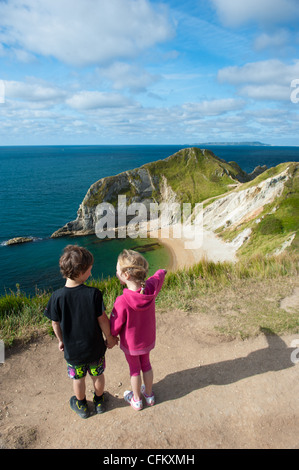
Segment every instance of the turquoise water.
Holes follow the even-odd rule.
[[[9,289],[16,290],[16,283],[20,284],[21,290],[31,294],[35,292],[36,287],[40,289],[56,288],[64,284],[58,269],[58,260],[63,249],[68,243],[77,243],[88,248],[94,254],[95,260],[93,271],[94,278],[114,275],[117,256],[124,247],[129,248],[153,243],[152,239],[123,240],[101,241],[94,236],[71,238],[49,239],[52,233],[67,222],[75,219],[78,208],[91,184],[103,177],[113,175],[129,169],[135,168],[149,162],[165,158],[188,145],[173,145],[169,146],[59,146],[25,147],[0,147],[0,261],[1,265],[0,282],[0,295]],[[250,172],[258,165],[275,166],[284,161],[299,161],[299,147],[204,146],[211,149],[219,157],[228,161],[235,160],[245,171]],[[150,264],[151,272],[159,267],[164,267],[168,261],[168,253],[163,247],[144,253]],[[3,246],[5,241],[16,236],[32,236],[37,239],[33,243],[11,246]]]

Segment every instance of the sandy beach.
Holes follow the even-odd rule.
[[[236,254],[236,248],[220,239],[211,231],[203,231],[203,236],[201,242],[198,247],[189,248],[188,245],[189,240],[185,237],[175,238],[170,233],[168,237],[163,237],[159,229],[158,236],[159,242],[169,251],[170,257],[170,262],[167,268],[170,271],[174,271],[185,267],[189,267],[199,262],[204,258],[209,261],[218,262],[222,262],[227,261],[232,262],[236,262],[237,259]]]

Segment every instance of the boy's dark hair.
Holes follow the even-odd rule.
[[[94,260],[93,256],[86,248],[75,245],[67,245],[59,261],[60,270],[63,277],[72,279],[73,280],[78,277],[81,273],[86,271],[93,264]]]

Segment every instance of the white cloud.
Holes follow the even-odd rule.
[[[33,83],[29,83],[17,81],[4,81],[6,99],[14,99],[35,102],[62,101],[66,96],[66,92],[59,88],[51,85],[45,84],[41,84],[37,82]]]
[[[226,99],[219,99],[207,101],[203,101],[198,103],[187,103],[182,106],[183,110],[188,113],[190,117],[195,114],[203,116],[214,116],[223,114],[232,111],[242,109],[244,105],[243,101],[239,99],[228,98]]]
[[[235,66],[226,67],[218,71],[218,78],[220,82],[227,82],[235,85],[243,83],[290,83],[290,77],[299,74],[299,61],[297,61],[292,65],[287,65],[276,59],[267,60],[258,62],[253,62],[246,64],[241,67]]]
[[[102,92],[94,91],[82,91],[65,100],[69,106],[78,110],[92,110],[100,108],[116,108],[125,107],[133,104],[129,99],[119,94],[115,93]]]
[[[250,85],[243,87],[239,90],[239,94],[243,96],[245,95],[253,99],[257,100],[286,101],[290,101],[290,88],[286,86],[283,86],[272,84],[257,86]]]
[[[272,142],[275,137],[297,135],[298,123],[296,119],[296,106],[288,112],[281,107],[279,109],[261,108],[253,110],[242,108],[242,101],[211,100],[198,103],[186,103],[182,106],[160,107],[143,107],[137,104],[133,107],[130,102],[120,107],[86,108],[88,102],[82,100],[82,107],[51,110],[40,110],[27,107],[16,107],[2,108],[0,132],[1,138],[7,138],[8,134],[14,143],[24,143],[23,136],[27,135],[33,142],[53,143],[53,139],[57,142],[65,144],[77,142],[96,143],[131,143],[133,138],[135,143],[191,143],[203,141],[236,140],[253,140],[259,136],[259,140]],[[112,104],[104,101],[102,96],[99,104]],[[91,105],[95,104],[93,98]]]
[[[220,19],[225,25],[235,27],[252,21],[264,24],[280,24],[291,21],[297,22],[299,15],[298,0],[216,0],[211,0],[217,12]]]
[[[119,90],[128,89],[133,92],[139,92],[146,91],[147,87],[156,82],[160,78],[156,75],[152,75],[145,70],[140,67],[121,62],[117,62],[109,67],[104,69],[100,69],[99,72],[103,77],[107,78],[113,82],[113,89]]]
[[[53,57],[65,63],[80,66],[105,62],[118,58],[134,57],[146,49],[162,41],[169,39],[173,33],[173,29],[169,22],[166,9],[158,5],[154,8],[148,0],[11,0],[7,2],[0,2],[0,16],[1,20],[0,35],[0,43],[5,44],[19,51],[19,56],[24,50],[24,54],[34,54]]]
[[[227,82],[232,84],[251,83],[266,83],[287,84],[289,85],[292,78],[299,76],[299,60],[295,60],[293,64],[286,64],[279,60],[275,59],[270,60],[248,63],[243,66],[229,66],[218,71],[218,79],[222,82]]]
[[[274,49],[280,48],[285,46],[289,43],[290,39],[290,34],[288,31],[284,30],[280,30],[271,35],[264,33],[257,37],[254,44],[256,50],[259,51],[268,48],[276,48]]]
[[[275,59],[271,60],[263,61],[252,63],[248,63],[241,67],[235,66],[227,67],[218,71],[218,80],[221,82],[226,82],[239,87],[239,94],[244,95],[259,100],[290,100],[290,86],[293,79],[299,77],[299,60],[294,61],[291,65],[287,64]]]

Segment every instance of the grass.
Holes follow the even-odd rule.
[[[228,191],[232,183],[236,182],[233,178],[241,169],[219,159],[211,152],[207,151],[203,152],[201,149],[195,148],[190,149],[184,149],[171,156],[164,160],[162,160],[145,165],[153,176],[159,177],[161,174],[165,176],[168,184],[177,195],[179,201],[184,202],[188,201],[193,205],[211,197],[215,197]],[[178,174],[182,176],[179,179]]]
[[[288,276],[257,281],[251,277],[245,282],[237,279],[233,286],[223,287],[216,291],[210,292],[208,305],[209,315],[213,317],[214,329],[223,335],[232,339],[237,338],[244,339],[258,335],[262,331],[268,331],[278,335],[285,333],[299,333],[299,324],[298,311],[286,311],[280,308],[280,301],[285,297],[291,295],[296,282],[295,278]],[[202,314],[207,305],[203,306],[201,301],[198,298],[197,312]]]
[[[286,312],[279,307],[280,300],[290,294],[297,281],[299,256],[295,254],[284,254],[278,257],[264,257],[259,255],[235,264],[229,263],[215,263],[204,260],[190,268],[168,273],[165,282],[156,302],[158,314],[176,309],[193,314],[209,316],[214,326],[215,330],[229,338],[244,338],[258,334],[261,328],[266,328],[276,334],[281,334],[286,332],[299,333],[299,321],[298,312]],[[47,292],[36,292],[35,296],[27,297],[17,288],[17,292],[11,292],[0,298],[0,337],[8,347],[20,341],[27,342],[40,333],[50,333],[52,330],[50,322],[43,314],[51,293]],[[114,276],[110,278],[98,280],[92,279],[88,284],[99,288],[103,293],[107,313],[111,312],[115,298],[123,292],[119,282]]]
[[[50,332],[51,330],[48,320],[44,315],[44,311],[51,294],[47,292],[36,292],[36,295],[32,297],[28,297],[19,290],[17,285],[17,291],[8,293],[4,296],[0,297],[0,337],[4,342],[6,346],[10,346],[19,341],[24,342],[28,342],[36,335],[40,334],[41,331]]]
[[[141,178],[140,171],[148,171],[156,189],[153,192],[151,197],[155,197],[158,203],[161,199],[161,175],[165,176],[167,180],[167,184],[172,188],[180,202],[190,202],[192,206],[208,198],[218,196],[225,193],[229,190],[232,183],[236,183],[235,176],[243,171],[235,162],[228,163],[218,158],[211,152],[207,150],[204,152],[198,148],[191,149],[184,149],[165,159],[145,164],[141,167],[121,174],[103,178],[100,182],[94,183],[90,188],[88,194],[83,203],[89,207],[94,207],[105,200],[115,206],[117,204],[119,192],[127,197],[127,202],[130,203],[133,197],[137,195],[136,184]],[[134,180],[135,184],[131,184],[130,180]]]

